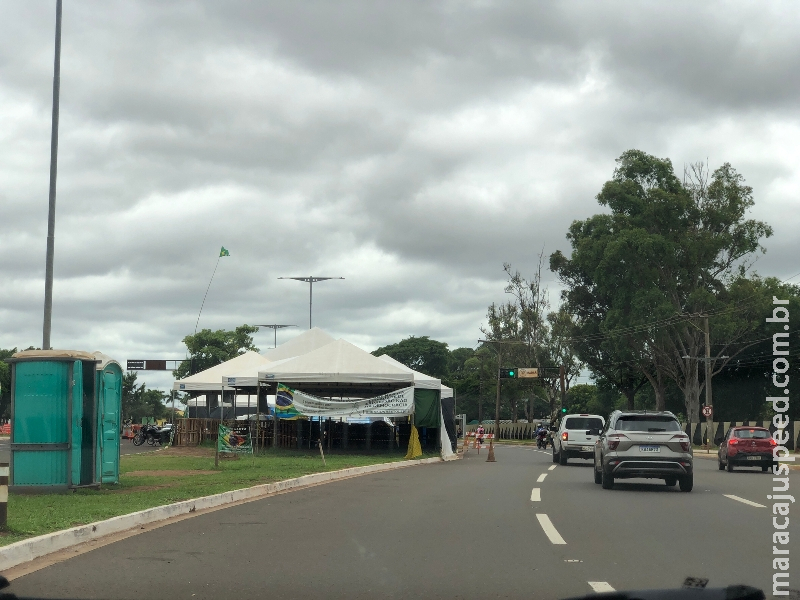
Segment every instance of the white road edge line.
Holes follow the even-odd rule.
[[[550,471],[554,470],[558,465],[553,465],[548,468],[549,472]]]
[[[565,540],[560,535],[546,514],[537,514],[537,517],[544,532],[553,544],[562,545],[566,544]]]
[[[598,593],[609,592],[613,592],[616,590],[606,582],[594,582],[590,581],[588,583],[594,592]]]
[[[547,475],[547,473],[544,473],[539,476],[537,480],[537,483],[539,483],[543,482]]]
[[[724,496],[733,500],[755,507],[766,508],[766,506],[734,495],[724,494]]]
[[[540,490],[540,488],[533,488],[531,494],[530,500],[534,502],[536,502],[541,501]]]

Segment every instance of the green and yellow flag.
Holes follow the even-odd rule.
[[[218,452],[222,453],[226,452],[231,453],[252,453],[253,449],[249,433],[245,436],[237,434],[227,427],[220,424],[218,432]]]
[[[416,427],[412,425],[407,454],[406,453],[405,459],[415,459],[421,457],[423,453],[422,454],[421,444],[420,444],[418,432]]]
[[[229,257],[230,255],[229,251],[223,246],[221,248],[219,256],[222,257]]]

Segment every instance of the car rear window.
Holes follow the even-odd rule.
[[[603,428],[603,423],[601,419],[589,417],[571,417],[566,419],[565,429],[570,430],[578,430],[601,429]]]
[[[745,439],[766,439],[771,437],[769,431],[762,429],[741,429],[739,430],[735,430],[734,434],[736,438]]]
[[[621,416],[617,421],[615,429],[622,431],[657,432],[665,432],[680,431],[680,425],[673,417],[652,415],[628,415],[626,416]]]

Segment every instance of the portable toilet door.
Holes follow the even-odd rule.
[[[121,407],[122,369],[118,362],[99,352],[93,353],[97,360],[97,381],[96,385],[98,401],[97,442],[96,481],[103,483],[119,483],[121,420]]]
[[[92,484],[94,479],[94,463],[95,365],[96,359],[88,353],[76,351],[27,351],[16,353],[9,361],[12,365],[11,485],[17,489],[49,491]]]

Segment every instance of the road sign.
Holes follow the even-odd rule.
[[[702,408],[702,414],[707,418],[711,417],[713,413],[713,408],[711,405],[707,405]]]
[[[179,360],[143,360],[140,359],[136,360],[127,360],[126,368],[128,371],[135,370],[157,370],[161,371],[166,370],[176,370],[181,361]]]
[[[538,378],[539,376],[538,368],[519,368],[517,374],[517,378]]]

